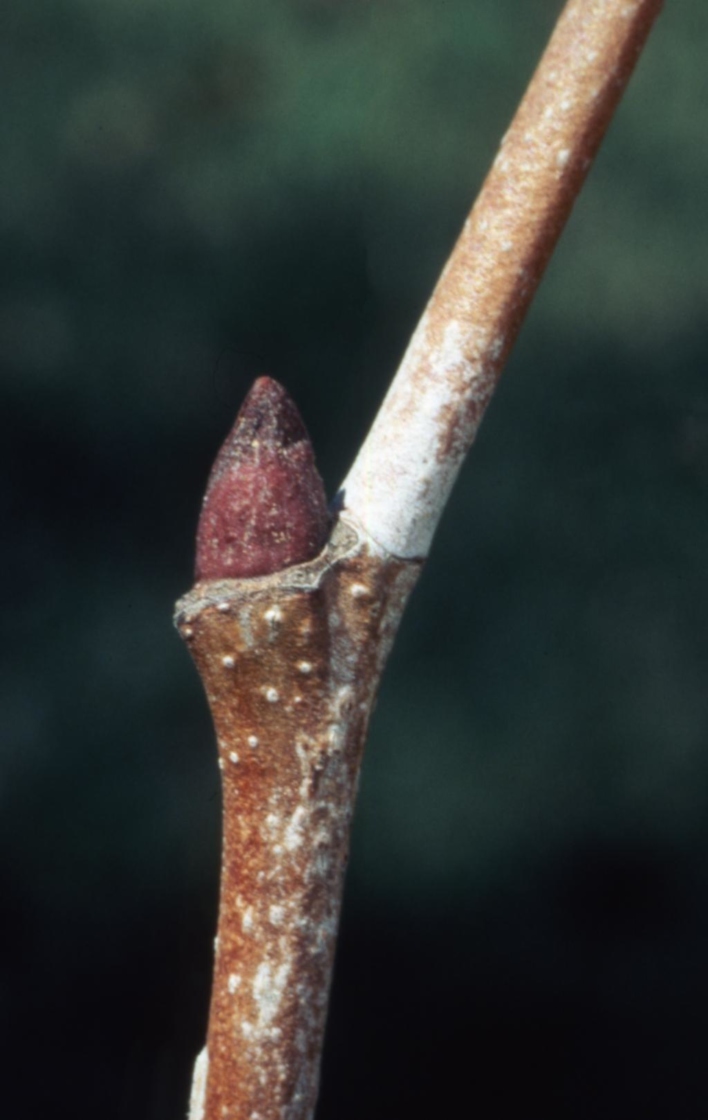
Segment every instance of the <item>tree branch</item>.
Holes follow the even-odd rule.
[[[339,519],[322,547],[329,526],[307,438],[296,410],[280,387],[266,379],[256,383],[214,468],[200,521],[196,587],[177,604],[176,622],[202,677],[215,725],[223,783],[224,837],[218,934],[207,1047],[196,1063],[190,1120],[309,1120],[313,1115],[337,924],[360,761],[374,696],[403,609],[447,497],[555,244],[662,0],[570,0],[419,325],[375,423],[338,496]]]
[[[384,551],[400,557],[423,557],[428,553],[435,528],[545,268],[659,10],[663,0],[569,0],[468,219],[439,280],[373,426],[340,490],[342,507]]]

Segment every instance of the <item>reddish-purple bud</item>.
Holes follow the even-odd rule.
[[[254,383],[215,462],[208,482],[197,533],[196,580],[263,576],[315,558],[323,548],[330,530],[324,487],[316,467],[311,442],[297,408],[285,389],[271,378],[261,377]]]

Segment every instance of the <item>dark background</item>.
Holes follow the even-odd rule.
[[[195,522],[209,465],[253,376],[267,371],[288,385],[309,425],[329,492],[334,493],[364,433],[550,31],[558,0],[26,0],[1,15],[0,372],[4,592],[0,721],[0,994],[4,1116],[171,1120],[184,1116],[192,1060],[204,1040],[218,871],[219,793],[212,734],[199,682],[170,622],[173,601],[190,586]],[[411,1120],[418,1117],[704,1117],[708,1015],[708,490],[706,53],[708,8],[702,0],[668,3],[552,265],[447,512],[385,678],[364,766],[317,1120]]]

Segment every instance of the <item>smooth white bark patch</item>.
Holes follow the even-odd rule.
[[[402,559],[426,556],[439,519],[462,462],[475,434],[477,420],[492,392],[494,381],[492,366],[503,345],[503,338],[488,338],[486,333],[456,320],[449,322],[438,344],[431,343],[425,314],[415,333],[397,375],[353,467],[342,485],[344,511],[351,514],[383,550]]]

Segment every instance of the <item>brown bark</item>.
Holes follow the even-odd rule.
[[[207,505],[200,576],[249,575],[255,578],[205,579],[178,604],[176,620],[204,682],[217,733],[224,800],[224,850],[216,960],[208,1040],[208,1068],[200,1063],[190,1120],[310,1120],[316,1101],[318,1069],[348,840],[362,749],[373,698],[403,607],[421,566],[413,557],[425,555],[442,507],[542,273],[662,0],[570,0],[445,270],[386,401],[343,489],[341,518],[322,554],[308,561],[317,533],[281,561],[297,565],[268,576],[283,525],[270,517],[279,504],[261,494],[251,465],[247,481],[266,540],[267,568],[249,566],[261,547],[256,539],[244,567],[220,568],[224,543],[231,547],[232,498],[220,485],[233,464],[228,449],[215,474],[213,510]],[[273,478],[286,479],[277,445],[268,459]],[[323,532],[317,499],[312,524]],[[292,508],[310,508],[301,494]]]
[[[340,522],[331,542],[317,560],[264,578],[201,583],[177,605],[176,621],[204,683],[216,730],[223,789],[223,855],[218,935],[207,1048],[208,1072],[203,1120],[304,1120],[312,1115],[316,1099],[320,1056],[352,814],[365,735],[374,695],[405,602],[421,565],[378,557],[369,551],[354,529]]]
[[[433,293],[370,432],[342,487],[345,505],[388,552],[402,557],[427,555],[438,519],[473,439],[549,259],[660,8],[663,0],[569,0]]]

